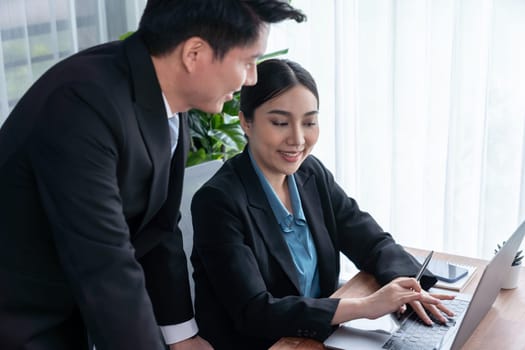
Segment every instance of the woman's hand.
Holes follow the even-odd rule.
[[[406,304],[417,302],[422,309],[423,313],[425,313],[421,303],[430,306],[438,307],[440,303],[440,299],[433,296],[422,290],[420,284],[413,278],[405,277],[401,277],[395,279],[374,293],[364,298],[342,298],[332,320],[332,324],[338,324],[352,319],[363,318],[375,319],[386,314],[402,310],[406,308]]]
[[[374,319],[389,313],[402,311],[405,307],[406,310],[406,304],[412,304],[417,302],[421,307],[421,303],[431,306],[437,307],[440,303],[440,299],[436,298],[423,290],[419,284],[414,278],[405,277],[401,277],[395,279],[371,295],[367,297],[368,301],[368,311],[366,317],[372,319]]]
[[[434,324],[428,314],[429,313],[436,319],[440,322],[444,324],[448,321],[447,320],[443,313],[452,318],[455,314],[441,303],[437,304],[433,304],[427,303],[423,301],[411,301],[410,304],[412,308],[423,322],[428,325]],[[420,293],[429,295],[435,299],[444,300],[450,300],[454,299],[454,295],[444,294],[429,293],[424,290]],[[405,310],[400,310],[402,314]]]

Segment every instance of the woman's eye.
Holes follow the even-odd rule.
[[[286,122],[272,121],[272,124],[276,126],[285,126],[289,124]]]
[[[317,125],[317,123],[315,122],[306,122],[305,125],[309,127],[311,127]]]

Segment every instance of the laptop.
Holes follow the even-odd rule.
[[[435,322],[432,327],[423,325],[414,313],[407,315],[402,319],[398,319],[395,315],[389,314],[375,320],[361,319],[349,321],[341,325],[324,343],[327,348],[340,350],[353,349],[431,349],[460,349],[468,339],[475,329],[492,306],[501,288],[505,275],[504,271],[509,270],[514,257],[520,246],[525,235],[525,220],[511,236],[500,250],[492,259],[485,268],[473,296],[457,293],[450,306],[455,312],[455,317],[444,325]],[[448,301],[444,301],[445,305],[449,306]],[[413,335],[412,339],[408,340]]]

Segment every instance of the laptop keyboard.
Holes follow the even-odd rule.
[[[441,343],[447,332],[453,329],[456,323],[453,318],[446,324],[442,324],[431,318],[434,323],[431,327],[421,321],[415,312],[411,312],[401,324],[399,328],[387,341],[382,348],[393,350],[401,349],[405,350],[414,349],[420,350],[429,349],[439,349]],[[442,301],[450,310],[454,312],[456,318],[462,315],[465,311],[469,303],[468,301],[457,299]]]

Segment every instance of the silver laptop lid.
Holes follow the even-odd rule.
[[[470,336],[492,306],[503,284],[503,280],[507,272],[510,268],[515,255],[521,244],[525,234],[525,221],[520,225],[495,256],[491,260],[484,270],[478,285],[472,297],[472,299],[457,333],[451,348],[454,349],[460,349]]]

